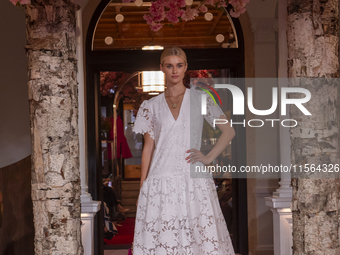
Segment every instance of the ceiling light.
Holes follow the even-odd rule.
[[[119,23],[123,22],[124,18],[125,17],[121,14],[117,14],[115,18],[115,20]]]
[[[143,5],[143,0],[136,0],[135,3],[136,6],[139,7]]]
[[[146,46],[142,47],[142,50],[162,50],[165,48],[162,46],[154,45],[152,46]]]
[[[211,21],[213,18],[213,14],[209,12],[205,13],[204,17],[206,21]]]
[[[223,35],[222,34],[218,34],[217,36],[216,34],[216,40],[218,43],[222,43],[224,40],[225,39]]]
[[[110,36],[109,36],[105,38],[105,42],[107,45],[111,45],[113,42],[114,41],[112,37]]]

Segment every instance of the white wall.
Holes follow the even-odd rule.
[[[0,168],[16,162],[26,157],[31,154],[31,144],[29,120],[29,111],[27,81],[27,61],[24,47],[26,43],[25,18],[24,9],[16,7],[8,0],[2,0],[0,3],[0,33],[1,37],[0,42]]]

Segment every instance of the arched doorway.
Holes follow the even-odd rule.
[[[135,7],[131,5],[125,5],[120,1],[103,0],[98,6],[92,18],[87,32],[86,45],[86,82],[87,104],[87,146],[89,191],[94,199],[102,201],[102,160],[101,155],[102,147],[100,121],[101,116],[100,109],[101,102],[100,89],[100,73],[105,71],[118,72],[129,72],[153,70],[159,70],[159,60],[161,51],[146,51],[141,49],[142,46],[151,44],[164,46],[171,45],[177,45],[183,48],[186,52],[189,64],[189,70],[203,70],[210,69],[221,70],[221,73],[228,73],[230,78],[244,78],[244,47],[242,29],[239,21],[228,16],[224,13],[213,12],[216,20],[209,24],[201,17],[191,22],[177,24],[174,28],[166,27],[160,33],[151,33],[149,27],[141,17],[141,13],[146,11],[145,7]],[[233,213],[235,223],[233,244],[236,252],[242,254],[248,254],[247,194],[247,183],[245,178],[233,178],[233,207],[237,209]],[[246,165],[246,153],[245,128],[241,125],[235,125],[236,135],[231,146],[232,164],[237,166]],[[95,249],[98,254],[102,254],[103,246],[103,236],[102,232],[103,218],[102,213],[98,213],[95,225]],[[216,42],[215,36],[223,32],[227,41],[231,42],[229,47]],[[126,23],[117,23],[114,18],[118,14],[124,14]],[[114,40],[114,44],[105,44],[105,39],[108,35]],[[231,118],[236,122],[241,122],[237,116]],[[244,92],[244,84],[237,84]],[[232,38],[229,34],[234,34],[234,40]]]

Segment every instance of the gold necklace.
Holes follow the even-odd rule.
[[[167,96],[169,99],[172,105],[172,108],[176,108],[178,104],[181,99],[178,100],[176,104],[175,102],[175,104],[171,101],[170,96]],[[182,93],[178,95],[179,96],[185,93],[185,92]]]

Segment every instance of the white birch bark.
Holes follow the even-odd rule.
[[[288,0],[288,28],[287,32],[288,44],[288,78],[300,77],[321,78],[339,78],[339,73],[339,38],[338,34],[339,30],[338,20],[339,10],[339,0]],[[293,255],[307,254],[320,255],[331,255],[340,254],[339,245],[339,210],[340,186],[339,179],[323,178],[313,178],[316,174],[326,177],[327,173],[321,174],[317,173],[307,173],[301,178],[292,179],[293,193],[292,209],[293,217]],[[304,105],[312,114],[312,116],[305,116],[297,107],[291,106],[291,118],[298,121],[298,126],[291,128],[292,152],[292,163],[297,165],[312,164],[318,165],[323,164],[339,164],[339,82],[327,79],[314,79],[312,83],[304,85],[311,93],[312,99]],[[299,86],[302,84],[293,84],[289,86]]]
[[[30,118],[32,142],[32,196],[34,215],[35,237],[35,254],[83,254],[83,248],[81,242],[81,229],[80,186],[78,139],[78,112],[76,42],[75,34],[76,24],[75,12],[78,7],[73,1],[67,0],[31,0],[31,4],[26,6],[27,43],[26,47],[28,58],[28,74],[29,78],[28,85],[30,109]]]

